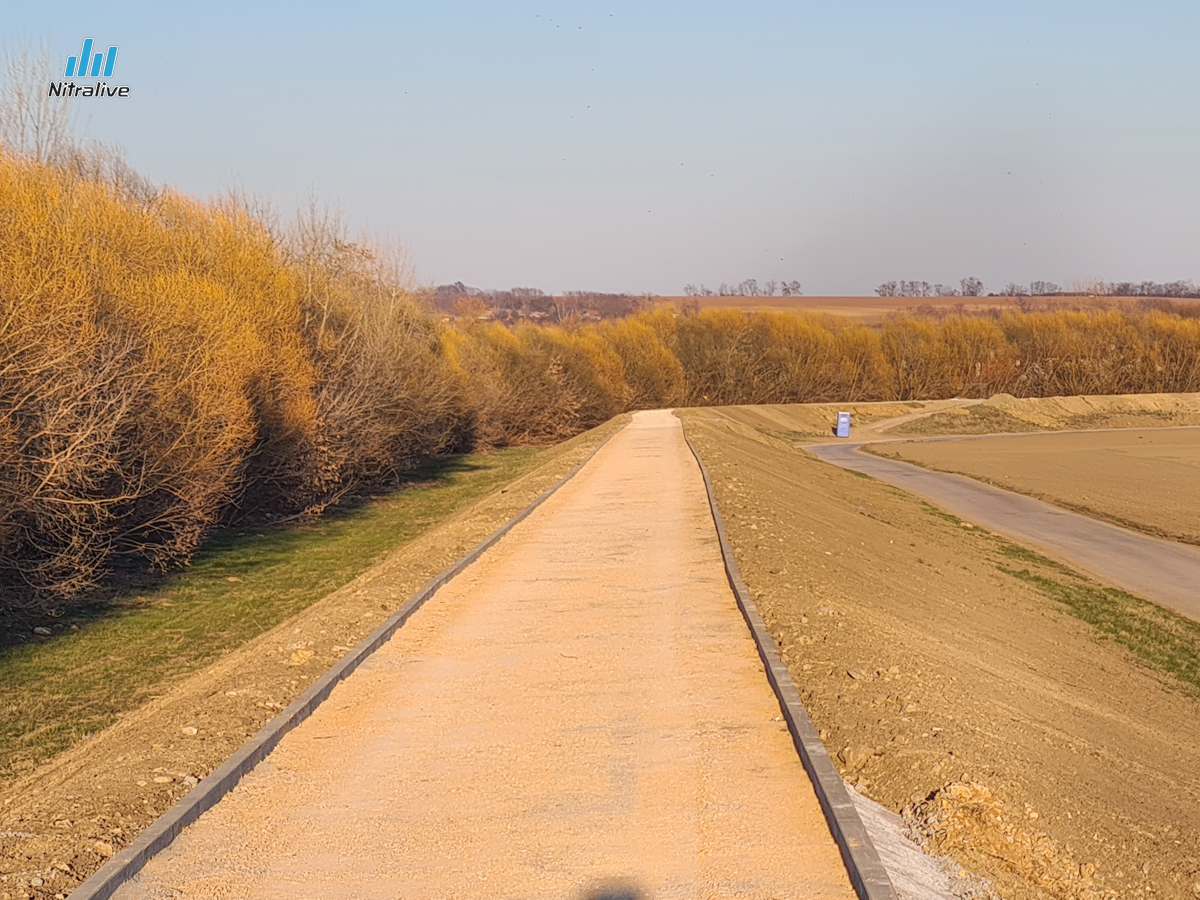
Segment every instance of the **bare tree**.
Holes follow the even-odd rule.
[[[899,287],[896,281],[892,280],[880,284],[875,290],[877,296],[888,296],[886,297],[898,296]]]
[[[771,279],[764,283],[765,296],[774,297],[779,287],[778,281]]]
[[[802,285],[798,280],[782,282],[781,289],[782,296],[801,296],[802,292]]]
[[[74,113],[72,103],[51,99],[46,88],[54,74],[52,57],[45,48],[34,50],[27,47],[7,52],[0,95],[0,142],[15,152],[32,156],[41,162],[58,161],[73,144]]]
[[[1005,287],[1002,293],[1005,296],[1010,296],[1014,297],[1019,296],[1027,296],[1030,292],[1022,285],[1010,282]]]
[[[960,279],[961,295],[965,297],[975,297],[983,295],[984,286],[981,280],[973,276]]]

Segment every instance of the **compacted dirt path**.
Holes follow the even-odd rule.
[[[971,522],[1036,543],[1078,563],[1119,586],[1200,621],[1200,549],[1144,535],[1050,505],[1039,500],[991,486],[964,476],[939,472],[858,451],[861,444],[816,444],[805,448],[823,460],[867,474],[929,498],[939,506]]]
[[[853,898],[846,872],[726,582],[700,475],[674,415],[640,413],[577,476],[479,561],[444,588],[233,791],[116,894],[121,898],[175,897],[536,898]]]

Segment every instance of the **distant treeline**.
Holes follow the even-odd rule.
[[[561,440],[626,410],[692,404],[772,403],[984,396],[1003,390],[1020,396],[1200,390],[1200,320],[1169,311],[1067,310],[898,318],[875,327],[828,316],[710,310],[683,316],[662,308],[592,323],[567,310],[557,325],[484,321],[470,309],[440,315],[384,253],[348,241],[334,222],[312,211],[287,231],[275,231],[237,202],[204,203],[149,186],[122,167],[81,158],[54,166],[0,152],[0,615],[27,608],[63,609],[122,558],[161,568],[185,561],[215,524],[315,514],[357,488],[386,483],[421,459],[450,452]]]
[[[1200,290],[1189,280],[1181,280],[1165,283],[1151,281],[1133,282],[1093,282],[1067,290],[1050,281],[1036,280],[1027,285],[1010,282],[997,292],[985,293],[983,282],[975,277],[960,279],[959,288],[942,284],[931,284],[926,281],[887,281],[876,287],[875,292],[878,296],[923,298],[960,296],[965,297],[997,296],[1008,297],[1099,296],[1165,298],[1200,298]]]
[[[550,295],[537,288],[515,287],[507,291],[478,289],[456,282],[420,292],[423,299],[427,298],[434,309],[459,316],[512,323],[521,320],[560,322],[575,319],[594,320],[623,317],[650,306],[656,298],[649,294],[608,293],[581,291],[567,291],[559,295]]]
[[[747,278],[735,284],[721,282],[716,289],[709,288],[703,284],[686,284],[683,290],[684,295],[689,297],[734,296],[738,297],[777,296],[802,296],[802,286],[800,281],[781,281],[774,279],[765,280],[760,283],[757,279]]]

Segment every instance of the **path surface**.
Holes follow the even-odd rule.
[[[917,466],[860,452],[861,443],[809,445],[806,449],[826,461],[869,475],[924,496],[943,508],[975,524],[1039,544],[1077,562],[1110,582],[1200,621],[1200,549],[1147,536],[1050,505],[1042,501],[994,487],[964,476],[932,471]]]
[[[853,899],[848,877],[727,584],[700,474],[674,415],[641,412],[573,480],[429,602],[233,791],[116,894],[120,898],[523,898],[762,898]]]

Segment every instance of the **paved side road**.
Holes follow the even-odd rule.
[[[973,523],[1029,541],[1058,552],[1114,584],[1200,621],[1200,550],[1183,544],[1153,538],[1056,507],[1042,501],[1000,489],[964,476],[931,471],[921,467],[860,452],[861,443],[812,445],[804,448],[826,461],[869,475],[924,496],[941,507]]]
[[[727,584],[701,478],[674,415],[642,412],[571,481],[470,568],[446,586],[235,789],[118,892],[118,898],[523,898],[723,898],[853,900],[847,874]]]

